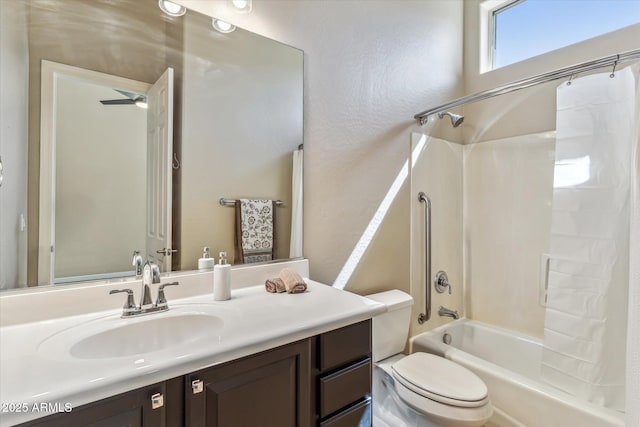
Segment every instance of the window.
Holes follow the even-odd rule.
[[[483,72],[517,62],[634,24],[640,23],[640,0],[486,0],[482,6],[484,18],[487,22],[483,30],[488,32],[489,58]]]

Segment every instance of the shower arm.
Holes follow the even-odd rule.
[[[418,201],[425,204],[425,308],[424,313],[419,313],[418,320],[419,324],[422,324],[430,319],[431,315],[431,287],[430,283],[431,271],[431,203],[429,198],[423,191],[418,194]]]
[[[501,95],[551,81],[570,77],[576,74],[599,69],[604,67],[613,66],[615,71],[615,66],[624,63],[640,59],[640,49],[636,49],[625,52],[596,59],[573,65],[557,69],[552,71],[509,83],[502,86],[456,99],[447,103],[426,110],[414,115],[414,119],[418,120],[422,126],[427,123],[428,117],[434,114],[446,111],[455,107]]]

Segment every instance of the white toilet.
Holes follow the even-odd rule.
[[[442,357],[430,354],[417,352],[407,356],[402,354],[408,334],[413,300],[411,296],[399,290],[393,290],[366,296],[387,306],[387,312],[373,318],[373,358],[375,365],[373,376],[373,427],[481,427],[488,421],[493,412],[486,386],[481,379],[468,369]]]

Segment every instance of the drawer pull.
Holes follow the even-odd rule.
[[[159,393],[156,393],[151,396],[152,409],[156,409],[160,408],[164,406],[164,403],[163,394]]]
[[[193,380],[191,384],[193,394],[197,394],[203,392],[204,387],[203,386],[203,381],[201,380]]]

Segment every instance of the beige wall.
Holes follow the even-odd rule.
[[[234,263],[234,208],[219,205],[219,198],[256,198],[282,200],[285,205],[276,209],[277,258],[289,258],[291,218],[291,188],[293,151],[303,142],[302,106],[303,102],[303,56],[299,50],[243,30],[224,35],[211,31],[211,19],[188,12],[184,17],[184,61],[182,91],[183,133],[180,205],[183,213],[180,225],[181,270],[196,268],[204,246],[210,247],[212,256],[217,259],[219,251],[227,251],[229,262]]]
[[[254,0],[252,13],[243,15],[233,12],[228,2],[200,0],[181,0],[183,4],[205,13],[228,20],[242,27],[302,49],[305,53],[305,178],[304,255],[311,259],[311,278],[330,284],[336,279],[409,155],[409,134],[416,126],[412,115],[432,105],[462,95],[462,1],[354,1],[302,1]],[[393,288],[409,291],[409,237],[408,186],[404,185],[395,199],[370,245],[363,249],[363,257],[345,286],[360,293]]]
[[[131,254],[135,249],[144,252],[146,245],[145,237],[146,221],[146,162],[147,118],[146,111],[134,105],[103,105],[98,101],[108,99],[123,99],[122,95],[109,88],[65,78],[58,78],[56,85],[56,139],[55,156],[56,160],[55,211],[55,278],[115,272],[132,271]]]
[[[415,300],[413,307],[410,336],[414,335],[449,322],[451,318],[438,316],[438,308],[442,306],[459,312],[462,317],[464,312],[463,299],[464,290],[463,283],[463,145],[416,133],[412,135],[412,151],[415,156],[411,173],[411,198],[410,202],[411,220],[411,264],[412,294]],[[431,200],[431,276],[428,283],[431,288],[431,319],[421,325],[417,322],[419,314],[424,313],[425,299],[425,205],[417,200],[419,192],[424,192]],[[451,287],[451,294],[436,292],[432,282],[438,271],[446,271]]]
[[[26,221],[27,209],[27,177],[25,167],[27,160],[27,111],[29,66],[28,60],[27,18],[25,5],[20,2],[0,2],[0,48],[3,58],[0,62],[0,116],[3,120],[0,124],[0,154],[4,167],[3,175],[4,179],[0,192],[0,289],[8,289],[26,285],[26,229],[22,230],[20,224],[21,214]]]

